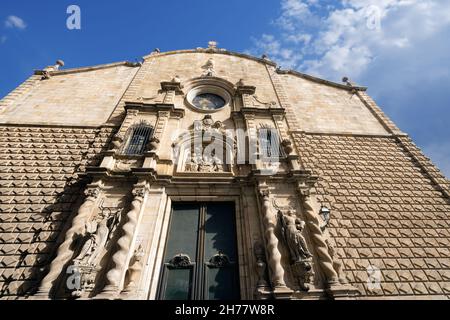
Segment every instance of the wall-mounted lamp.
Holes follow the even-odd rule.
[[[321,206],[319,213],[322,217],[324,221],[324,223],[321,227],[322,231],[324,231],[328,225],[331,217],[330,214],[330,209],[324,206]]]

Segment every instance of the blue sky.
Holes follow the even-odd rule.
[[[163,51],[200,47],[205,47],[209,40],[217,40],[221,48],[258,55],[265,53],[286,68],[291,68],[339,82],[344,74],[359,84],[368,86],[370,94],[403,131],[407,132],[434,162],[450,177],[450,0],[276,0],[253,1],[239,0],[206,0],[143,1],[132,0],[96,1],[74,0],[42,1],[2,0],[0,6],[0,96],[4,96],[28,77],[34,70],[53,64],[56,59],[64,59],[67,68],[138,59],[158,47]],[[81,8],[81,30],[68,30],[66,26],[67,6],[75,4]]]

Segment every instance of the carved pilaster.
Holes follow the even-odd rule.
[[[258,142],[257,131],[255,123],[255,118],[254,114],[245,114],[244,117],[246,124],[248,134],[249,152],[249,163],[252,164],[256,164],[256,162],[258,158]]]
[[[64,271],[63,268],[66,263],[73,257],[72,243],[75,235],[83,233],[86,223],[93,211],[101,192],[98,185],[91,185],[85,190],[86,199],[79,209],[77,214],[73,219],[71,227],[66,231],[66,235],[63,243],[59,246],[56,257],[51,263],[48,274],[43,279],[35,297],[44,299],[49,298],[51,290],[55,282]]]
[[[135,189],[132,192],[134,198],[131,204],[131,209],[126,216],[126,221],[122,228],[123,234],[117,242],[118,247],[117,251],[112,258],[114,265],[106,274],[106,285],[100,295],[95,298],[113,298],[119,294],[121,284],[124,278],[125,268],[128,264],[128,256],[137,225],[142,204],[145,196],[146,190],[145,185],[137,185]]]
[[[165,128],[170,116],[170,112],[166,111],[159,111],[158,113],[158,117],[156,126],[155,128],[154,137],[160,140],[162,139],[162,137]]]
[[[175,76],[171,81],[163,82],[161,82],[161,85],[162,91],[166,93],[163,102],[163,104],[173,104],[176,94],[182,94],[182,87],[181,82],[178,76]]]
[[[278,288],[286,288],[286,285],[284,281],[284,270],[281,264],[281,254],[278,249],[278,239],[275,234],[275,224],[273,220],[274,216],[272,213],[272,210],[270,200],[270,193],[268,188],[266,184],[263,183],[258,186],[258,189],[262,204],[262,212],[263,218],[264,232],[266,243],[266,247],[268,258],[268,266],[269,264],[271,283],[275,290]]]
[[[285,116],[283,115],[275,115],[275,114],[272,116],[277,129],[280,134],[280,137],[282,141],[289,140],[289,136],[288,136],[286,128],[284,124],[284,120]]]

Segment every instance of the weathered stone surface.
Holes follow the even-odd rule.
[[[296,73],[279,70],[270,61],[210,48],[166,53],[155,53],[144,58],[143,64],[121,63],[89,68],[55,71],[45,81],[37,73],[0,102],[0,259],[0,299],[14,299],[34,293],[41,286],[43,276],[50,276],[47,282],[64,299],[73,293],[62,290],[56,278],[64,265],[73,260],[74,252],[66,250],[59,262],[56,248],[69,248],[73,241],[61,230],[69,230],[81,204],[85,201],[85,184],[97,179],[89,196],[90,206],[85,207],[72,232],[101,210],[122,209],[124,219],[102,252],[102,271],[95,285],[100,286],[107,278],[109,287],[83,293],[90,298],[101,292],[108,298],[117,298],[127,274],[129,253],[142,244],[143,267],[133,274],[136,298],[156,297],[172,201],[210,201],[221,199],[240,202],[237,217],[242,298],[252,299],[257,282],[265,282],[257,278],[253,246],[256,240],[265,244],[268,260],[259,262],[259,268],[268,268],[273,288],[260,289],[262,297],[270,289],[275,296],[301,298],[282,241],[278,240],[279,228],[273,215],[276,198],[308,218],[309,232],[305,242],[321,255],[314,265],[316,290],[324,292],[326,283],[316,275],[326,270],[329,283],[337,280],[336,264],[342,263],[345,278],[362,293],[360,298],[399,297],[441,298],[450,295],[450,225],[449,182],[421,152],[386,116],[362,88],[333,83]],[[254,166],[234,165],[219,177],[210,172],[194,175],[174,166],[171,157],[181,130],[193,129],[195,121],[206,120],[205,113],[194,110],[186,101],[186,95],[196,82],[206,78],[225,87],[231,98],[230,105],[212,114],[214,126],[236,129],[276,128],[282,140],[290,142],[290,160],[284,159],[279,176],[267,176],[256,184]],[[141,120],[155,129],[151,149],[143,155],[145,162],[119,153],[129,128]],[[318,184],[306,191],[293,181],[298,169],[310,170],[319,177]],[[331,221],[322,233],[313,201],[331,208]],[[380,286],[368,286],[368,266],[380,269]],[[130,194],[138,180],[143,191],[133,195],[140,203],[132,205]],[[44,286],[41,298],[57,297]],[[57,271],[49,272],[51,262],[56,260]]]
[[[55,248],[55,243],[65,223],[75,208],[82,192],[82,182],[77,178],[77,174],[83,172],[86,165],[92,165],[98,163],[103,147],[109,139],[111,129],[78,129],[63,127],[34,127],[0,126],[0,271],[0,298],[28,295],[42,276],[41,272],[53,256]]]
[[[369,259],[383,258],[383,262],[374,260],[355,264],[344,264],[346,271],[361,275],[354,280],[367,292],[367,266],[372,265],[380,269],[383,277],[382,287],[385,295],[441,295],[442,291],[437,283],[441,281],[441,287],[449,284],[447,279],[441,279],[441,275],[448,271],[448,258],[449,224],[440,217],[450,215],[450,206],[441,191],[441,187],[433,182],[428,175],[421,171],[419,165],[411,159],[403,146],[395,138],[314,135],[304,134],[296,134],[296,141],[305,167],[311,169],[321,177],[317,189],[323,202],[332,208],[332,214],[338,221],[337,225],[331,225],[337,246],[344,250],[344,259],[354,258]],[[423,203],[443,203],[431,211],[424,207]],[[363,204],[368,206],[363,215],[357,207],[350,207],[350,204]],[[347,228],[350,237],[342,237],[340,228]],[[338,218],[344,216],[351,219],[351,225],[344,223]],[[357,191],[368,196],[354,197],[348,195]],[[366,181],[367,185],[355,184],[360,180]],[[386,198],[379,196],[383,193],[393,195]],[[443,177],[439,172],[435,171],[436,177]],[[442,227],[435,228],[439,222]],[[365,227],[355,229],[354,226]],[[347,208],[354,208],[350,212]]]

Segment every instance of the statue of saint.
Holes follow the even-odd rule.
[[[79,255],[75,259],[78,263],[91,266],[95,266],[97,263],[97,259],[105,246],[109,238],[111,231],[116,223],[116,219],[113,217],[108,217],[108,215],[102,215],[100,221],[94,220],[86,223],[87,240],[85,242],[81,250]],[[111,219],[113,220],[111,224]]]
[[[287,214],[283,214],[280,210],[278,213],[279,220],[281,225],[281,229],[287,246],[288,246],[290,253],[291,259],[294,263],[296,262],[300,262],[313,256],[312,255],[307,248],[305,239],[302,234],[305,223],[295,216],[297,215],[294,210],[290,210]]]

